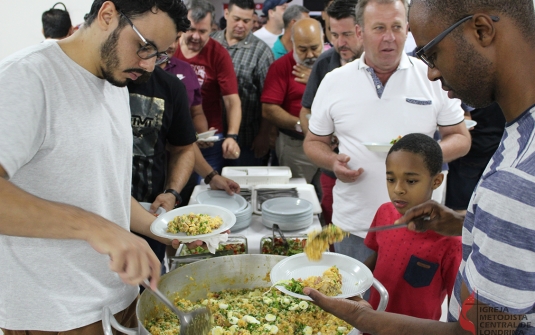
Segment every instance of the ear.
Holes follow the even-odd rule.
[[[224,16],[227,21],[228,21],[229,16],[229,12],[228,8],[226,9],[224,9]]]
[[[472,30],[473,35],[482,47],[486,47],[490,45],[494,39],[496,34],[496,30],[494,24],[492,20],[488,15],[484,14],[476,14],[472,20],[469,26]]]
[[[436,189],[443,183],[444,179],[444,174],[442,173],[440,173],[433,177],[433,183],[432,187],[434,191]]]
[[[363,27],[362,27],[358,24],[356,24],[355,27],[356,34],[357,38],[362,39],[363,35]]]
[[[46,38],[45,34],[44,33],[44,29],[41,30],[43,36]]]
[[[96,21],[97,21],[100,28],[106,31],[111,28],[112,25],[115,20],[118,20],[118,12],[116,8],[114,3],[110,1],[105,1],[102,5],[97,15]]]

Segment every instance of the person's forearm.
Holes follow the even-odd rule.
[[[260,137],[267,140],[269,137],[271,131],[274,126],[271,122],[266,119],[267,118],[262,117],[261,120],[258,136],[262,136]]]
[[[262,116],[275,125],[279,128],[291,130],[296,130],[295,126],[299,120],[299,118],[292,115],[288,112],[278,105],[264,103],[262,106]]]
[[[137,233],[142,235],[151,237],[155,237],[150,231],[150,224],[154,221],[155,217],[154,215],[150,213],[144,208],[131,196],[131,211],[130,230]]]
[[[224,96],[223,99],[227,113],[227,123],[228,125],[227,134],[238,134],[239,132],[241,120],[242,119],[241,102],[239,96],[236,94],[232,94],[234,95]]]
[[[214,170],[206,160],[202,154],[200,150],[197,145],[194,145],[195,162],[194,167],[194,171],[198,174],[203,178],[205,178],[208,174]]]
[[[332,171],[333,171],[333,165],[337,158],[337,154],[331,149],[330,144],[323,141],[311,140],[311,136],[314,136],[309,132],[306,137],[303,143],[304,152],[311,161],[319,167]],[[330,136],[326,136],[324,140],[330,141]]]
[[[302,131],[305,136],[308,131],[309,118],[308,120],[308,118],[311,113],[311,110],[307,108],[303,107],[302,107],[300,111],[300,115],[299,119],[300,119]]]
[[[194,144],[181,147],[168,146],[170,150],[170,155],[168,165],[168,173],[166,185],[165,189],[173,189],[180,192],[189,179],[194,167],[195,159]]]
[[[32,195],[5,179],[7,175],[0,166],[0,235],[37,238],[69,239],[88,240],[101,229],[122,229],[117,225],[95,214],[74,206],[46,200]]]
[[[197,133],[202,133],[208,131],[208,123],[205,115],[202,108],[202,105],[197,105],[195,106],[191,106],[190,111],[194,127]]]
[[[450,162],[460,157],[464,156],[468,153],[470,149],[471,143],[470,135],[467,136],[463,134],[451,134],[444,138],[440,141],[440,145],[442,149],[444,162]]]

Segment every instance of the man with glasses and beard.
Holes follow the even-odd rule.
[[[280,165],[290,167],[293,176],[305,178],[307,183],[311,183],[318,169],[305,155],[303,149],[303,141],[304,137],[300,125],[299,114],[301,107],[301,102],[306,85],[306,78],[304,73],[295,71],[295,66],[300,65],[311,69],[323,50],[323,30],[317,19],[305,18],[296,22],[292,28],[293,51],[275,61],[269,69],[261,99],[263,104],[262,111],[264,117],[279,128],[279,134],[276,144],[276,150]]]
[[[304,144],[305,151],[309,158],[320,167],[333,171],[337,178],[333,191],[333,210],[332,223],[351,233],[350,237],[334,245],[335,251],[353,257],[363,263],[373,252],[364,245],[364,239],[377,209],[384,203],[390,201],[384,180],[386,153],[378,153],[369,143],[389,143],[394,139],[409,133],[423,133],[432,137],[438,126],[443,139],[440,143],[445,161],[450,161],[466,154],[470,146],[470,137],[464,123],[464,113],[458,100],[450,100],[442,90],[438,82],[430,82],[426,76],[426,68],[422,62],[405,54],[403,49],[407,33],[407,0],[359,0],[356,8],[357,38],[362,39],[364,52],[360,58],[327,74],[321,83],[314,99],[309,127]],[[331,136],[334,132],[339,140],[339,155],[331,150]]]
[[[168,59],[165,50],[175,39],[177,32],[187,29],[186,10],[181,1],[95,0],[83,27],[67,39],[33,46],[4,59],[0,64],[0,132],[3,136],[0,155],[0,266],[8,275],[0,276],[0,327],[5,334],[102,334],[102,309],[107,305],[121,324],[131,327],[136,325],[135,306],[139,283],[151,277],[151,286],[156,287],[160,274],[160,263],[146,242],[129,231],[134,231],[168,243],[172,242],[157,237],[150,232],[150,225],[154,218],[130,196],[132,165],[132,135],[127,84],[154,70],[155,65]]]
[[[533,325],[535,300],[535,254],[533,246],[535,207],[535,153],[534,137],[535,73],[535,12],[532,0],[411,0],[410,23],[418,47],[416,53],[428,66],[428,78],[440,82],[450,97],[458,97],[470,105],[478,108],[487,106],[494,101],[500,105],[507,123],[502,141],[474,191],[466,216],[433,202],[423,204],[408,211],[399,223],[410,222],[409,228],[418,231],[430,229],[444,235],[462,235],[463,256],[449,308],[448,322],[437,322],[372,311],[365,302],[328,298],[309,288],[303,290],[321,307],[350,323],[365,333],[407,335],[448,334],[535,334]],[[422,216],[430,216],[430,220],[417,220]]]

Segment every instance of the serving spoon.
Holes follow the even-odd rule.
[[[147,280],[144,280],[141,284],[146,290],[150,292],[162,302],[174,313],[178,316],[180,323],[180,335],[195,335],[208,334],[212,327],[210,310],[205,307],[199,308],[189,312],[185,312],[180,310],[158,289],[153,290]]]

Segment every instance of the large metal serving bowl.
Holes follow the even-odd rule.
[[[237,255],[220,257],[203,260],[180,267],[163,276],[159,284],[159,289],[172,300],[177,296],[193,301],[204,299],[209,291],[215,292],[227,289],[250,289],[258,287],[271,287],[269,273],[275,264],[285,258],[284,256],[250,254],[248,255]],[[106,306],[103,312],[103,320],[104,334],[111,335],[111,326],[112,327],[128,335],[147,335],[151,334],[143,327],[146,320],[151,319],[165,306],[148,292],[143,292],[138,300],[136,311],[139,325],[137,329],[130,329],[120,326]],[[374,280],[374,287],[383,295],[378,310],[385,310],[388,296],[385,289],[378,281]]]

